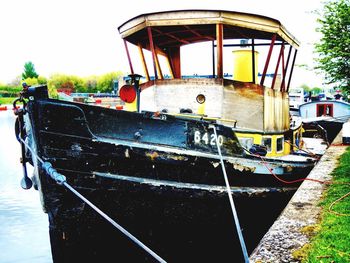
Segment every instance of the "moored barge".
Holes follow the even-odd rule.
[[[49,99],[46,86],[31,87],[23,91],[19,101],[25,104],[23,110],[18,110],[17,133],[22,145],[24,172],[27,161],[35,166],[34,184],[41,194],[44,211],[49,215],[52,253],[55,262],[108,262],[113,258],[137,262],[146,262],[155,260],[116,230],[95,211],[70,191],[70,187],[77,191],[170,262],[223,260],[232,257],[239,258],[228,247],[239,247],[238,237],[234,230],[230,204],[227,195],[233,196],[236,202],[246,204],[259,203],[262,199],[275,201],[291,194],[314,166],[318,159],[306,156],[293,155],[293,146],[300,137],[299,127],[290,126],[287,114],[288,106],[286,65],[282,66],[284,74],[279,86],[266,87],[255,79],[246,81],[225,79],[222,70],[222,53],[223,39],[248,37],[270,40],[270,51],[276,42],[281,46],[288,45],[292,48],[297,46],[297,42],[284,28],[279,21],[265,17],[228,11],[217,11],[190,10],[144,14],[128,21],[118,28],[123,39],[137,45],[143,55],[142,49],[152,50],[155,79],[148,78],[145,83],[139,83],[140,75],[131,74],[129,83],[121,89],[121,95],[126,103],[136,105],[133,111],[122,111],[78,103]],[[204,41],[217,41],[217,73],[207,79],[181,79],[180,49],[182,45]],[[168,80],[162,77],[158,54],[167,54],[173,78]],[[179,102],[187,110],[174,113],[175,109],[179,110]],[[249,146],[248,134],[255,134]],[[175,99],[165,101],[171,94]],[[252,146],[260,150],[253,153]],[[262,208],[251,206],[251,210]],[[266,149],[270,140],[270,150]]]

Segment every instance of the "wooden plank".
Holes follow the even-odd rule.
[[[181,78],[181,62],[180,51],[180,47],[173,47],[168,49],[168,55],[174,78]]]
[[[152,54],[152,58],[154,71],[155,79],[158,79],[157,71],[156,58],[157,58],[153,42],[152,30],[151,27],[149,27],[147,28],[148,32],[148,36],[150,45],[150,47]]]
[[[127,58],[128,60],[131,73],[132,74],[134,74],[134,72],[131,60],[130,55],[127,44],[127,42],[128,41],[124,40],[124,45],[126,50]]]
[[[173,69],[170,62],[169,56],[166,56],[166,59],[167,65],[171,78],[174,79],[174,76]]]
[[[296,58],[297,54],[297,49],[295,49],[292,63],[291,67],[291,71],[289,76],[288,83],[286,91],[288,92],[289,90],[291,80],[294,68]]]
[[[217,50],[217,78],[223,78],[223,24],[217,24],[216,27],[216,32]]]
[[[269,64],[271,57],[274,45],[276,39],[276,35],[273,35],[272,39],[271,40],[270,47],[268,53],[268,55],[266,59],[265,64],[263,71],[262,76],[260,83],[261,86],[263,86]]]
[[[281,59],[283,55],[284,49],[284,45],[282,45],[280,49],[280,51],[277,62],[275,70],[274,75],[271,86],[271,89],[274,89],[275,84],[277,76],[280,63]]]
[[[241,32],[245,32],[246,38],[265,39],[270,39],[274,35],[278,35],[278,40],[283,40],[298,49],[299,41],[292,35],[285,28],[278,20],[264,16],[240,12],[213,10],[183,10],[181,11],[155,12],[141,15],[127,21],[118,28],[119,32],[123,38],[127,38],[130,42],[139,41],[131,36],[150,27],[157,27],[157,29],[164,27],[174,27],[174,31],[166,31],[168,39],[172,39],[173,44],[172,46],[180,45],[187,41],[191,42],[193,36],[185,37],[180,37],[175,33],[179,32],[179,28],[183,27],[183,30],[192,30],[196,35],[195,42],[200,41],[204,41],[212,39],[214,35],[209,33],[203,34],[202,31],[208,28],[209,25],[213,25],[222,24],[230,28],[234,28],[236,33],[231,35],[231,39],[238,39],[242,38]]]
[[[290,46],[288,53],[287,59],[283,75],[283,77],[281,85],[281,91],[286,91],[285,79],[286,79],[289,63],[292,49],[292,46]]]
[[[150,78],[147,66],[145,59],[143,50],[141,44],[138,45],[139,54],[141,59],[144,72],[147,82],[148,80],[149,82]]]

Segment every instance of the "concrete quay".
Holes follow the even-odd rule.
[[[275,263],[286,262],[290,263],[299,261],[293,257],[292,253],[309,243],[309,236],[302,230],[313,226],[318,223],[321,209],[318,205],[328,185],[308,180],[305,180],[300,186],[278,218],[264,236],[250,256],[250,263]],[[337,167],[339,158],[345,151],[347,147],[342,145],[342,130],[338,135],[314,168],[310,173],[307,178],[323,181],[328,181],[332,180],[331,172]]]

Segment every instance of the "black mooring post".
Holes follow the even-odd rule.
[[[141,75],[137,74],[130,74],[129,77],[131,78],[133,85],[134,83],[134,88],[136,92],[137,106],[137,112],[140,113],[140,95],[141,91],[139,85],[140,78],[142,77]]]

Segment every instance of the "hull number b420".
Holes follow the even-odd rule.
[[[199,131],[195,131],[194,134],[194,143],[197,144],[202,144],[216,146],[215,135],[214,133],[210,134],[206,132],[202,133]],[[218,135],[218,143],[221,147],[223,144],[223,142],[224,140],[222,135]]]

